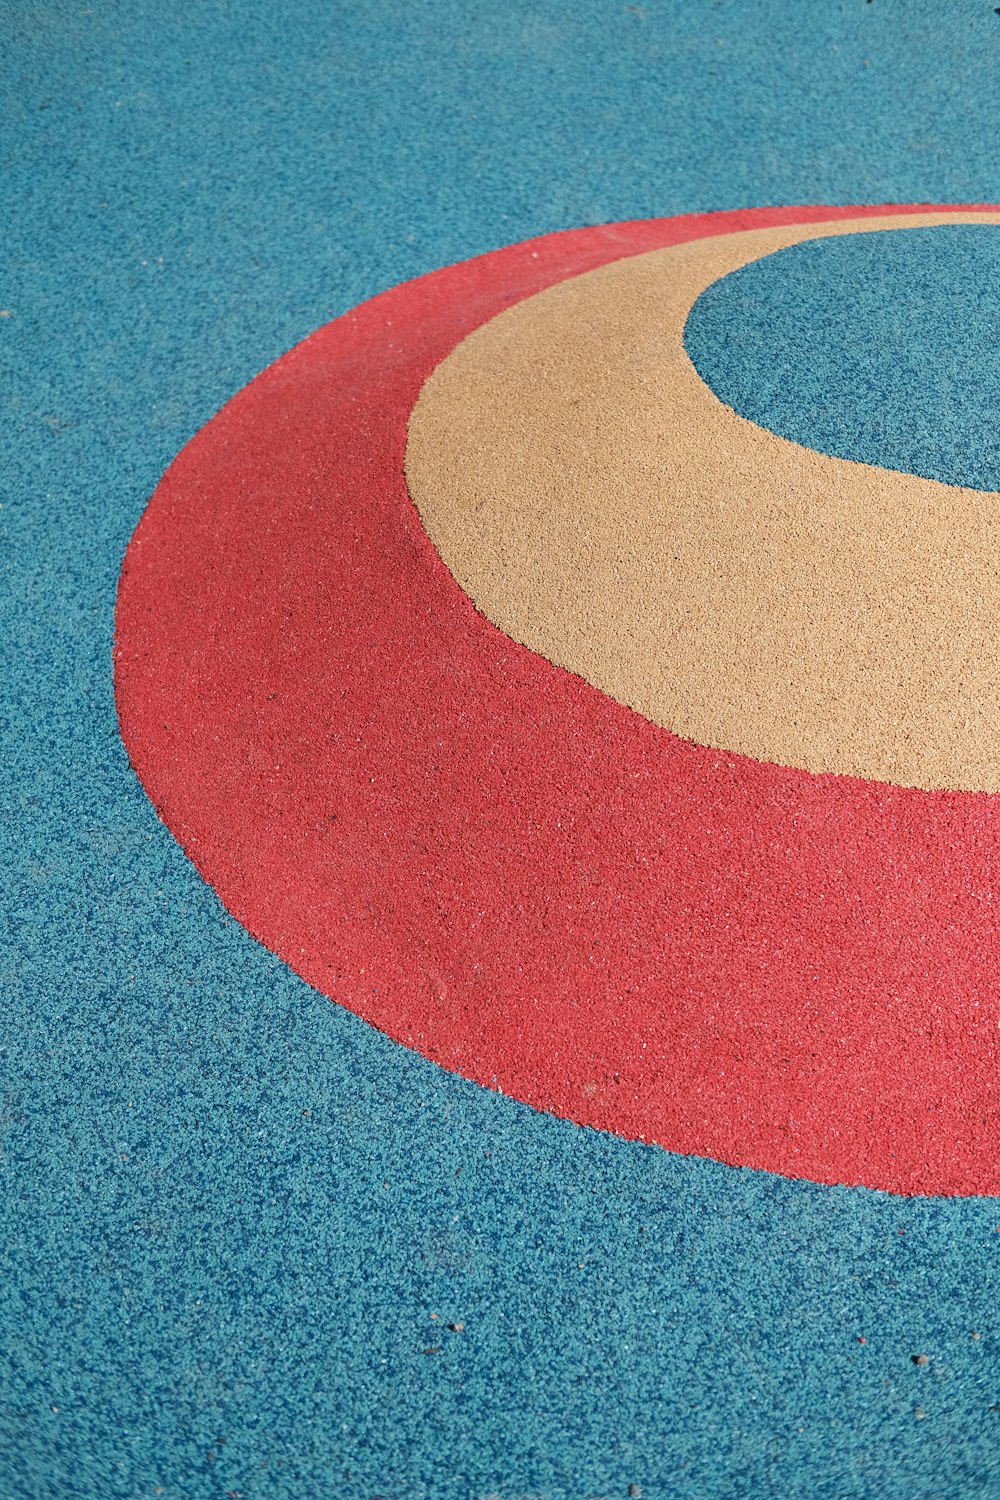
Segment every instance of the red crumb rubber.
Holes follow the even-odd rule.
[[[234,916],[305,979],[399,1041],[473,1080],[570,1119],[684,1152],[800,1177],[918,1194],[1000,1192],[996,1082],[1000,991],[998,802],[992,794],[923,791],[783,768],[685,742],[508,639],[476,612],[428,542],[402,480],[407,418],[427,374],[475,325],[551,283],[614,259],[709,234],[902,210],[892,206],[732,212],[575,230],[505,249],[395,288],[316,332],[237,395],[181,453],[159,486],[128,548],[117,606],[116,686],[123,740],[159,813]]]

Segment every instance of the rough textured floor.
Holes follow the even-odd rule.
[[[0,1494],[13,1500],[165,1495],[180,1500],[292,1500],[317,1494],[400,1500],[613,1500],[633,1487],[662,1500],[964,1500],[1000,1489],[1000,1206],[995,1199],[914,1199],[806,1183],[672,1155],[544,1116],[438,1069],[319,996],[230,919],[155,816],[121,748],[111,691],[113,606],[124,547],[167,463],[238,387],[318,325],[405,278],[535,234],[576,225],[764,203],[994,202],[1000,16],[978,0],[849,0],[807,7],[778,3],[532,4],[156,7],[140,3],[4,7],[0,90],[6,203],[0,328],[7,409],[2,535],[3,1053],[4,1247],[0,1253]]]

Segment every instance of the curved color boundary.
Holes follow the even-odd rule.
[[[409,421],[405,469],[408,488],[434,546],[478,608],[506,634],[685,739],[813,772],[832,772],[929,790],[1000,791],[1000,669],[995,640],[1000,608],[1000,496],[820,453],[748,421],[720,400],[693,366],[683,340],[688,314],[704,290],[736,270],[806,239],[947,223],[955,213],[790,226],[713,236],[611,263],[559,284],[505,311],[465,339],[426,380]]]
[[[472,609],[424,535],[401,478],[407,418],[427,374],[468,332],[514,300],[620,256],[730,230],[910,211],[891,204],[884,209],[780,208],[572,230],[502,250],[390,290],[309,337],[233,399],[182,452],[162,481],[129,546],[117,601],[116,689],[124,744],[158,811],[235,917],[306,979],[395,1038],[473,1079],[575,1120],[684,1151],[812,1179],[926,1193],[997,1192],[997,836],[995,796],[926,792],[780,768],[682,741],[505,637]]]

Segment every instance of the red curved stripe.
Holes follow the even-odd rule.
[[[159,813],[234,916],[308,981],[400,1041],[466,1076],[571,1119],[687,1152],[797,1176],[915,1193],[992,1193],[1000,1190],[996,1090],[999,1001],[997,797],[923,792],[782,768],[683,742],[508,639],[473,610],[425,537],[402,480],[406,420],[427,373],[473,328],[513,301],[609,260],[708,234],[902,210],[886,207],[750,210],[576,230],[513,246],[392,289],[315,333],[238,394],[181,453],[159,486],[127,550],[117,606],[116,689],[124,744]]]

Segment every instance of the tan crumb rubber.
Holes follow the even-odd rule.
[[[684,324],[695,300],[712,282],[751,261],[807,238],[949,223],[1000,223],[997,213],[907,215],[758,230],[704,239],[616,262],[561,283],[512,307],[467,337],[426,381],[411,418],[405,464],[407,483],[426,530],[457,581],[484,614],[507,634],[680,736],[781,764],[932,789],[1000,790],[1000,496],[823,455],[768,432],[727,408],[700,379],[683,347]]]

